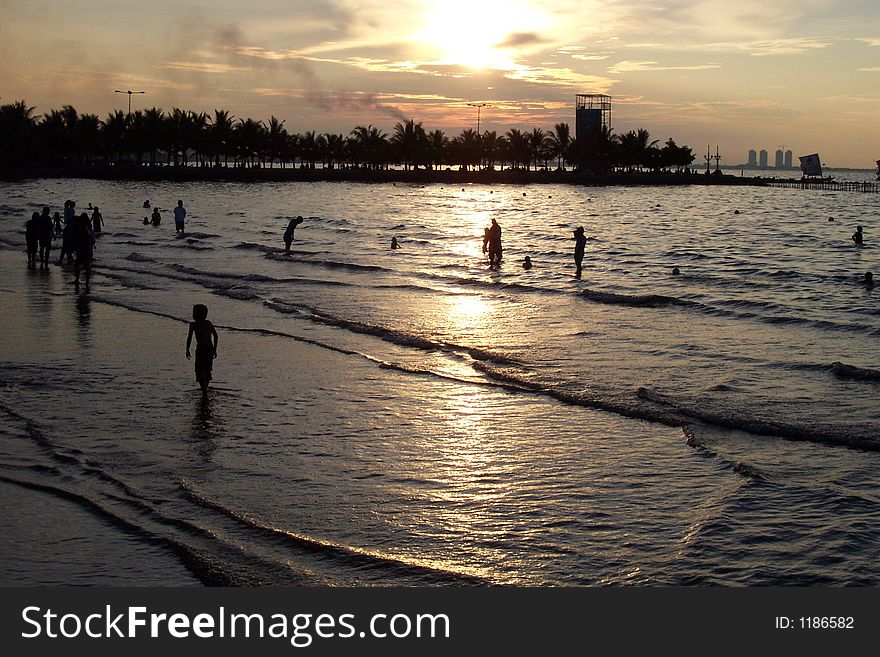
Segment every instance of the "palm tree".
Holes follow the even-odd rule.
[[[0,106],[0,155],[0,161],[13,165],[19,164],[30,160],[34,151],[32,141],[36,124],[33,116],[34,108],[27,106],[24,100]]]
[[[52,110],[44,115],[33,131],[36,137],[37,147],[41,153],[51,161],[65,160],[69,151],[67,133],[63,114],[58,110]]]
[[[372,169],[379,169],[386,163],[388,143],[386,134],[370,124],[366,127],[357,125],[350,133],[350,151],[354,156],[355,161],[362,162]]]
[[[101,144],[101,138],[100,133],[101,123],[99,117],[94,114],[81,114],[77,123],[75,141],[79,150],[77,154],[81,163],[89,163],[100,150]]]
[[[524,164],[527,168],[531,153],[529,141],[524,133],[517,129],[510,129],[505,136],[508,148],[508,157],[513,169],[519,168],[519,164]]]
[[[504,138],[497,135],[496,131],[487,131],[483,133],[481,140],[481,157],[487,168],[493,171],[496,160],[501,156],[504,145]]]
[[[284,158],[288,141],[288,134],[284,126],[285,121],[277,119],[273,114],[270,118],[267,130],[267,137],[268,149],[270,160],[277,159],[280,163],[282,168],[284,168]]]
[[[448,161],[449,140],[446,136],[443,131],[438,129],[426,134],[427,145],[429,156],[429,167],[439,167]]]
[[[234,117],[228,111],[215,109],[213,118],[210,126],[208,130],[208,138],[209,148],[215,157],[215,165],[220,166],[220,155],[222,154],[224,158],[224,166],[228,166],[228,156],[232,145],[234,129]]]
[[[104,150],[108,154],[110,162],[114,162],[118,164],[124,151],[128,124],[126,113],[121,110],[116,110],[110,113],[103,123],[101,134]]]
[[[335,164],[341,163],[345,156],[345,137],[340,134],[322,134],[326,146],[327,168],[333,169]]]
[[[191,111],[188,114],[188,120],[186,126],[186,143],[189,149],[194,150],[199,164],[204,164],[204,153],[210,149],[207,135],[208,127],[208,116],[203,112],[198,113]],[[184,164],[187,164],[187,151],[184,151]]]
[[[539,162],[546,161],[548,151],[547,136],[545,132],[539,128],[533,128],[531,132],[526,134],[526,139],[528,144],[530,161],[534,162],[536,171],[539,169]],[[527,169],[529,168],[527,162]]]
[[[309,131],[299,136],[298,142],[301,161],[306,162],[309,169],[314,169],[317,160],[319,156],[319,145],[317,135],[315,131]]]
[[[255,159],[260,161],[264,158],[267,144],[267,132],[265,126],[262,122],[249,119],[240,120],[235,126],[234,140],[239,160],[243,167],[253,166]]]
[[[478,166],[481,160],[480,136],[474,129],[464,129],[461,134],[453,139],[451,146],[451,155],[453,160],[466,169]]]
[[[565,161],[565,155],[571,143],[570,129],[568,123],[559,123],[554,125],[554,131],[547,137],[548,150],[551,157],[557,158],[557,169],[564,169]]]
[[[619,137],[619,163],[631,170],[637,167],[641,167],[650,162],[651,156],[651,151],[659,141],[650,141],[650,136],[647,130],[643,129],[639,129],[636,131],[629,131]]]
[[[390,142],[395,150],[399,160],[403,162],[405,170],[409,170],[411,164],[415,169],[420,164],[429,165],[428,142],[427,137],[421,123],[416,124],[412,119],[404,123],[396,123]]]

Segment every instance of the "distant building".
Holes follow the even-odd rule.
[[[784,157],[784,167],[787,169],[793,169],[793,154],[791,150],[786,150]]]
[[[766,169],[768,166],[768,153],[766,150],[762,149],[759,154],[759,168]]]
[[[753,149],[748,150],[748,167],[757,167],[757,152]]]
[[[777,149],[775,153],[775,169],[782,169],[784,161],[784,154],[782,149]]]

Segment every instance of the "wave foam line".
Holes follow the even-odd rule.
[[[116,527],[136,534],[155,545],[170,548],[188,570],[206,586],[241,586],[251,583],[236,576],[235,572],[225,568],[193,547],[173,537],[149,529],[115,512],[91,497],[57,485],[38,482],[26,479],[0,474],[0,481],[25,488],[45,493],[67,500],[99,515]]]
[[[639,398],[657,405],[671,409],[685,418],[698,420],[708,425],[714,425],[747,432],[752,434],[783,438],[788,440],[812,442],[834,446],[842,446],[869,452],[880,452],[880,443],[867,436],[853,436],[841,435],[808,427],[794,425],[778,422],[740,416],[722,412],[715,412],[710,409],[686,406],[658,392],[642,387],[636,392]]]
[[[439,583],[479,585],[487,585],[488,581],[476,575],[450,570],[445,570],[432,565],[413,560],[405,560],[395,556],[315,538],[284,529],[274,527],[245,512],[234,510],[206,497],[195,489],[189,481],[181,481],[180,488],[189,500],[198,505],[220,513],[251,529],[255,529],[273,538],[288,541],[299,548],[321,556],[328,556],[346,561],[359,568],[388,570],[411,576],[426,577]]]

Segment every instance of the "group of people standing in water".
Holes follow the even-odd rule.
[[[486,255],[490,265],[497,265],[501,262],[503,250],[501,239],[501,227],[493,217],[490,225],[484,229],[482,251]],[[580,226],[573,230],[575,246],[573,255],[576,269],[575,274],[577,278],[581,277],[587,239],[584,228]],[[862,246],[864,242],[863,228],[860,224],[851,238],[855,245]],[[874,285],[872,272],[866,272],[863,282],[870,290]],[[530,256],[525,256],[522,266],[526,271],[534,267]],[[392,249],[400,248],[396,236],[392,240]],[[679,267],[675,267],[671,270],[673,275],[681,274]],[[828,219],[833,222],[833,217]],[[738,210],[734,213],[739,214]]]
[[[181,234],[185,233],[185,222],[187,215],[187,211],[183,204],[183,200],[178,200],[177,205],[174,209],[175,227],[176,233]],[[149,218],[145,216],[143,220],[143,225],[151,225],[157,227],[161,225],[161,214],[158,206],[153,208],[152,214]],[[150,209],[151,205],[150,200],[144,200],[143,209]]]
[[[34,212],[25,225],[26,244],[29,266],[36,267],[38,248],[40,268],[48,268],[52,244],[55,239],[61,238],[61,250],[57,265],[63,265],[66,256],[67,264],[74,264],[74,278],[72,282],[78,284],[83,273],[87,287],[90,279],[92,262],[94,258],[95,235],[102,232],[105,223],[98,207],[88,206],[92,211],[91,217],[86,211],[77,216],[75,200],[67,200],[64,205],[63,218],[60,212],[55,212],[53,217],[48,206],[43,207],[42,213]]]
[[[482,251],[486,255],[490,265],[499,265],[503,256],[503,249],[501,237],[502,231],[497,221],[493,218],[490,225],[484,229]],[[581,276],[583,259],[585,254],[586,238],[584,229],[581,225],[573,231],[575,244],[574,251],[574,258],[577,278]],[[524,269],[531,269],[533,265],[530,256],[525,256],[522,265]],[[392,248],[398,248],[397,240],[393,237]]]

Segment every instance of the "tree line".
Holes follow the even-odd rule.
[[[451,138],[441,130],[428,130],[413,120],[397,122],[390,135],[372,125],[358,125],[348,134],[289,133],[281,120],[272,115],[267,123],[249,118],[237,118],[225,110],[215,109],[213,115],[176,108],[167,113],[156,107],[128,113],[116,109],[103,120],[94,114],[80,113],[70,104],[37,117],[24,100],[0,106],[0,163],[9,168],[36,166],[83,166],[96,165],[257,167],[276,166],[383,169],[396,164],[406,169],[456,167],[470,169],[498,167],[523,170],[574,167],[579,169],[668,171],[685,169],[696,159],[690,147],[677,145],[671,137],[660,147],[644,128],[617,135],[605,129],[574,139],[567,123],[557,123],[551,131],[536,128],[529,130],[510,129],[504,134],[487,130],[481,134],[470,128]]]

